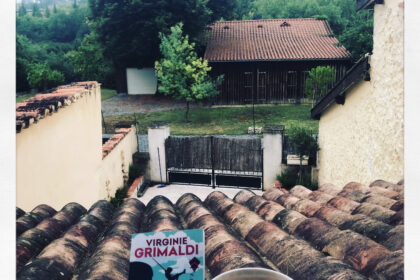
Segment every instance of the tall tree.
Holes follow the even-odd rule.
[[[183,37],[182,30],[182,22],[171,28],[171,33],[166,36],[160,32],[159,36],[161,40],[160,49],[163,58],[155,63],[155,67],[159,81],[159,90],[165,94],[186,102],[186,120],[188,123],[189,104],[192,102],[202,101],[218,94],[217,85],[221,83],[221,76],[214,83],[208,74],[211,69],[208,65],[208,61],[199,58],[194,50],[194,43],[190,43],[187,35]]]
[[[22,3],[19,8],[18,12],[18,16],[25,16],[27,12],[27,11],[23,3]]]
[[[170,26],[174,25],[178,22],[183,22],[185,27],[185,31],[193,41],[199,41],[199,36],[210,19],[210,11],[206,5],[208,0],[147,0],[137,1],[115,0],[89,0],[89,5],[91,14],[90,18],[93,28],[98,35],[100,42],[104,48],[104,54],[111,59],[116,71],[116,84],[118,92],[126,92],[125,83],[125,67],[136,66],[151,67],[160,56],[159,49],[159,32],[168,33]]]
[[[355,15],[355,19],[349,23],[347,27],[343,31],[343,33],[338,36],[340,43],[346,47],[352,54],[353,58],[357,59],[361,57],[367,53],[371,53],[373,48],[373,16],[371,11],[360,11]]]
[[[42,17],[42,15],[39,7],[37,3],[34,3],[32,7],[32,16],[35,17]]]
[[[78,0],[74,0],[73,3],[72,7],[75,9],[77,9],[78,8],[77,1]]]
[[[47,6],[45,10],[45,16],[46,18],[50,17],[51,14],[49,9],[48,6]]]
[[[57,10],[56,4],[54,1],[53,9],[53,13],[56,14],[57,14],[58,11]]]

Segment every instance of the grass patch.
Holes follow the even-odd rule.
[[[208,134],[221,135],[237,135],[247,133],[249,127],[253,125],[252,116],[252,106],[243,106],[241,107],[205,108],[191,109],[189,118],[191,122],[185,123],[185,110],[176,110],[159,112],[136,114],[136,117],[140,134],[146,134],[148,125],[155,121],[165,121],[170,123],[171,135],[204,135]],[[310,119],[310,113],[311,105],[274,105],[270,106],[255,106],[255,116],[256,126],[261,126],[277,124],[284,125],[286,129],[296,126],[304,127],[316,132],[318,129],[318,121]],[[110,116],[105,118],[106,127],[107,131],[112,131],[117,123],[134,123],[134,116],[132,115]]]
[[[113,97],[117,95],[117,91],[113,89],[101,88],[101,99],[102,101]]]
[[[16,103],[20,103],[27,99],[31,98],[31,97],[35,96],[35,93],[30,93],[28,94],[16,95]]]

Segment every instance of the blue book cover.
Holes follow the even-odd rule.
[[[204,231],[201,229],[193,229],[191,230],[185,230],[162,232],[139,233],[132,235],[130,257],[130,263],[129,280],[204,280],[204,260]]]

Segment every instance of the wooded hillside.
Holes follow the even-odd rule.
[[[28,0],[22,0],[17,3],[17,53],[17,92],[24,92],[33,89],[41,90],[61,84],[79,80],[97,80],[105,86],[118,89],[124,78],[123,71],[130,66],[152,66],[160,57],[158,32],[168,34],[170,27],[179,22],[184,22],[184,31],[196,45],[197,54],[202,55],[205,48],[203,34],[206,24],[219,20],[256,19],[310,17],[327,19],[336,37],[352,53],[354,61],[372,49],[373,17],[372,11],[355,12],[355,0],[235,0],[231,1],[219,0],[147,0],[135,1],[113,0],[41,0],[38,4]]]

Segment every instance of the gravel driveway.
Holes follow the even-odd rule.
[[[141,113],[172,110],[175,109],[185,109],[186,105],[185,102],[175,100],[169,97],[164,96],[150,95],[132,95],[120,94],[112,98],[102,101],[102,109],[104,116],[113,116],[125,114]],[[195,108],[199,106],[196,104],[191,104],[189,108]]]

